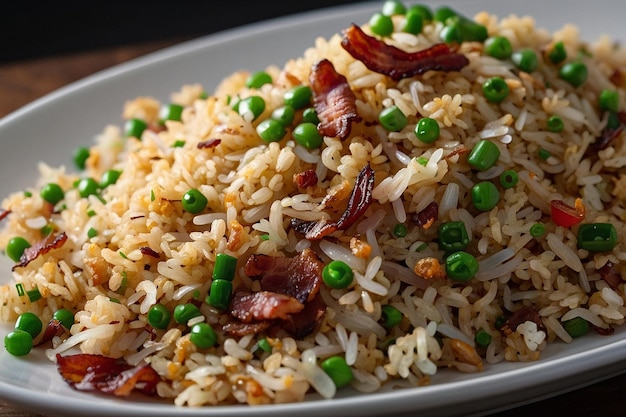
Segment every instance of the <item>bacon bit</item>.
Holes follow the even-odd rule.
[[[353,24],[350,28],[346,29],[341,43],[342,47],[356,59],[362,62],[369,69],[375,72],[387,75],[396,80],[422,74],[430,70],[445,71],[457,71],[469,64],[468,58],[462,54],[452,51],[449,46],[443,43],[436,44],[427,49],[411,53],[402,50],[366,34],[358,26]]]
[[[626,112],[622,111],[617,113],[620,124],[615,128],[611,128],[607,127],[603,130],[600,136],[596,140],[587,150],[585,156],[588,157],[593,155],[600,151],[605,149],[611,145],[622,133],[624,129],[626,122]]]
[[[615,333],[615,328],[609,324],[607,328],[603,328],[592,324],[591,325],[595,332],[601,335],[605,336],[609,336]]]
[[[453,353],[456,360],[460,362],[476,366],[479,371],[483,371],[483,362],[480,356],[472,346],[458,339],[452,338],[450,341],[450,347]]]
[[[202,141],[197,144],[197,148],[200,149],[204,149],[213,148],[217,146],[221,143],[221,139],[213,138],[215,139],[211,139],[204,141]]]
[[[469,149],[462,145],[458,146],[454,150],[444,157],[445,160],[449,160],[458,155],[462,155],[468,153],[469,153]]]
[[[261,321],[246,323],[236,321],[232,321],[225,324],[221,329],[228,335],[241,337],[250,334],[255,334],[260,333],[264,331],[271,326],[271,321]]]
[[[334,222],[325,220],[313,221],[303,221],[296,219],[291,219],[291,225],[297,232],[305,234],[305,238],[309,240],[318,240],[338,230],[346,230],[357,220],[363,215],[372,202],[372,191],[374,187],[375,174],[373,169],[368,164],[360,171],[349,199],[347,208],[338,221]]]
[[[0,221],[7,217],[12,211],[7,209],[1,208],[0,209]]]
[[[414,271],[417,276],[427,280],[434,279],[446,279],[446,272],[442,267],[438,259],[433,257],[426,257],[417,261],[414,267]]]
[[[524,306],[519,310],[515,312],[512,316],[508,318],[500,329],[500,331],[503,335],[507,336],[515,332],[519,324],[523,323],[527,321],[531,321],[537,324],[538,329],[545,331],[545,327],[538,312],[533,308]]]
[[[318,292],[322,281],[321,275],[324,265],[313,250],[307,248],[297,256],[292,258],[271,256],[260,254],[250,256],[244,267],[244,274],[253,279],[260,279],[261,289],[265,291],[277,293],[292,297],[302,303],[312,300]]]
[[[240,247],[242,243],[241,237],[244,232],[243,226],[236,220],[232,220],[229,224],[229,228],[230,232],[227,243],[227,246],[230,251],[237,251]]]
[[[67,236],[65,232],[62,232],[56,235],[50,235],[38,242],[37,242],[30,247],[25,249],[24,252],[20,258],[20,262],[13,266],[12,271],[17,268],[26,266],[38,257],[47,253],[51,250],[59,248],[67,241]]]
[[[152,257],[156,259],[159,259],[160,257],[159,253],[158,253],[153,249],[149,247],[143,246],[145,247],[140,247],[140,252],[144,255]]]
[[[428,229],[438,218],[438,204],[434,201],[429,204],[422,210],[414,215],[413,215],[412,219],[416,224],[425,229]]]
[[[282,328],[289,332],[297,338],[302,338],[310,334],[321,322],[326,312],[326,305],[320,294],[317,294],[315,298],[311,301],[306,303],[302,311],[294,314],[290,314],[286,320],[282,322]]]
[[[35,346],[39,346],[44,344],[52,340],[56,336],[62,336],[65,332],[65,328],[60,321],[53,318],[49,322],[40,340]]]
[[[328,59],[323,59],[312,66],[309,79],[313,95],[313,104],[318,116],[320,122],[317,127],[318,132],[323,136],[338,137],[341,141],[346,139],[350,136],[352,122],[357,122],[361,120],[357,112],[356,103],[356,97],[350,88],[346,78],[341,74],[337,73],[332,63]]]
[[[304,305],[296,299],[284,294],[280,294],[268,291],[250,292],[246,290],[239,290],[233,295],[230,306],[230,314],[245,323],[249,323],[255,321],[278,319],[287,319],[290,314],[297,313],[303,310]]]
[[[311,169],[307,169],[307,170],[297,173],[293,175],[293,181],[299,189],[303,189],[317,185],[318,179],[317,175],[315,171]]]
[[[367,243],[356,237],[352,237],[350,240],[350,248],[352,252],[356,257],[365,259],[369,257],[373,248]]]
[[[617,289],[619,285],[624,281],[621,275],[617,270],[615,265],[609,260],[604,266],[598,269],[598,274],[599,272],[601,278],[613,289]]]
[[[117,396],[127,396],[133,391],[138,391],[151,396],[156,395],[156,386],[160,379],[158,373],[148,364],[133,366],[120,359],[111,358],[99,355],[81,354],[63,356],[58,353],[56,357],[58,370],[61,375],[68,384],[79,391],[96,391]]]

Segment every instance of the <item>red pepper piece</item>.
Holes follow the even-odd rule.
[[[585,218],[585,208],[580,198],[576,198],[575,207],[570,206],[561,200],[551,200],[551,213],[554,223],[563,227],[570,227],[579,223]]]

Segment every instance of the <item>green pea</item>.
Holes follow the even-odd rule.
[[[213,280],[221,279],[229,281],[233,280],[236,272],[237,258],[232,256],[225,253],[217,253],[212,275]]]
[[[221,310],[225,310],[229,307],[232,297],[232,291],[233,287],[232,282],[224,279],[214,279],[211,283],[209,294],[206,298],[206,303],[212,306]]]
[[[64,192],[60,185],[56,183],[48,183],[43,185],[40,191],[40,196],[46,201],[54,205],[56,204],[64,198]]]
[[[580,317],[575,317],[575,318],[565,321],[562,324],[567,333],[573,338],[581,337],[589,331],[589,323],[584,319]]]
[[[501,174],[499,178],[500,182],[501,185],[506,189],[514,187],[518,183],[519,179],[517,172],[513,170],[506,170]]]
[[[17,236],[10,239],[8,242],[5,250],[7,255],[15,262],[19,262],[21,257],[25,250],[31,246],[27,240],[22,237]]]
[[[485,42],[484,47],[484,52],[488,55],[501,60],[507,59],[511,56],[512,52],[512,46],[509,40],[504,36],[496,36],[488,38]]]
[[[88,147],[78,147],[75,151],[73,155],[73,161],[76,167],[81,170],[84,170],[86,166],[86,162],[90,155],[90,151]]]
[[[21,314],[20,315],[15,324],[15,329],[23,330],[27,332],[31,335],[33,339],[37,337],[41,332],[43,328],[43,324],[41,320],[38,316],[31,312],[26,312]]]
[[[447,6],[442,6],[438,8],[434,12],[433,16],[433,20],[437,22],[441,22],[444,23],[450,18],[457,16],[457,12],[451,8]]]
[[[492,167],[496,163],[500,156],[500,152],[498,146],[494,143],[488,140],[480,140],[472,149],[468,157],[468,162],[471,167],[480,171],[484,171]]]
[[[190,303],[185,304],[177,305],[174,309],[173,317],[177,324],[187,324],[187,322],[193,318],[197,317],[201,315],[199,308],[195,305]]]
[[[408,123],[408,119],[397,106],[393,105],[382,110],[379,115],[379,122],[386,130],[396,132],[402,130]]]
[[[396,308],[391,305],[384,305],[381,309],[381,323],[384,327],[389,328],[394,327],[401,323],[403,316],[401,312]]]
[[[406,225],[403,224],[403,223],[399,223],[394,226],[393,231],[393,235],[396,237],[401,238],[406,236],[408,232]]]
[[[304,122],[295,127],[292,133],[294,140],[299,144],[303,146],[308,149],[314,149],[318,148],[322,145],[323,141],[323,136],[319,133],[315,124],[307,122]]]
[[[182,200],[182,205],[184,210],[193,214],[201,213],[206,207],[208,203],[208,199],[197,189],[190,189],[183,195]]]
[[[389,16],[397,15],[401,15],[406,13],[406,9],[404,5],[401,1],[395,0],[386,0],[382,7],[382,14]]]
[[[422,18],[423,22],[429,22],[433,20],[433,13],[431,9],[427,6],[422,4],[412,5],[408,10],[407,13],[415,13],[419,14]]]
[[[33,338],[27,331],[17,329],[13,331],[8,333],[4,338],[4,342],[5,348],[11,355],[16,356],[24,356],[28,354],[32,349],[33,345]]]
[[[500,200],[500,195],[496,186],[491,181],[484,181],[476,184],[472,187],[471,196],[474,206],[481,211],[489,211],[495,207]]]
[[[258,96],[251,96],[241,100],[238,107],[238,112],[241,116],[245,116],[248,114],[252,114],[252,120],[256,119],[264,112],[266,105],[265,101],[262,97]]]
[[[340,356],[333,356],[328,358],[321,363],[321,368],[328,374],[335,384],[336,388],[341,388],[349,384],[353,379],[353,374],[351,368],[347,364],[344,358]]]
[[[170,322],[172,315],[168,308],[162,304],[159,303],[152,306],[149,310],[147,316],[148,323],[155,329],[166,329]]]
[[[102,176],[99,184],[100,188],[105,188],[116,183],[119,178],[121,174],[121,171],[112,169],[105,171]]]
[[[312,95],[312,91],[309,86],[301,85],[293,88],[285,92],[284,97],[284,104],[291,107],[295,110],[303,108],[309,105],[311,101]]]
[[[162,125],[167,121],[181,121],[182,117],[183,107],[184,106],[177,104],[172,103],[167,105],[162,106],[159,113],[159,120]]]
[[[551,132],[557,133],[561,132],[564,128],[564,123],[561,117],[557,115],[553,115],[548,118],[547,123],[547,129]]]
[[[464,221],[458,221],[442,222],[438,229],[439,245],[442,250],[449,252],[463,250],[468,246],[470,241]]]
[[[99,187],[99,183],[95,179],[91,178],[84,178],[78,181],[77,187],[80,197],[87,198],[88,196],[97,194]]]
[[[322,271],[322,278],[326,285],[332,288],[337,288],[339,289],[346,288],[353,282],[353,272],[349,265],[342,261],[338,260],[334,260],[327,264]]]
[[[575,61],[564,64],[559,71],[559,77],[570,84],[575,87],[579,87],[586,81],[588,74],[588,70],[585,64],[581,62]]]
[[[316,125],[320,122],[316,111],[314,107],[311,107],[307,108],[303,111],[302,120],[304,122],[312,123]]]
[[[525,72],[530,73],[536,70],[538,66],[539,62],[535,51],[529,48],[525,48],[512,53],[511,58],[512,62],[521,70]]]
[[[451,254],[445,259],[446,271],[447,276],[456,281],[466,282],[472,279],[477,272],[479,267],[478,262],[474,256],[464,251],[459,251]]]
[[[272,84],[272,78],[269,74],[264,71],[260,71],[249,75],[246,81],[246,87],[251,88],[257,89],[266,84]]]
[[[602,110],[607,110],[613,112],[618,112],[619,108],[619,93],[615,90],[603,89],[599,97],[599,105]]]
[[[423,28],[424,22],[423,16],[418,12],[413,10],[411,10],[406,13],[404,23],[402,29],[403,32],[412,34],[416,35],[422,32]]]
[[[552,64],[558,64],[564,61],[567,57],[567,53],[565,49],[563,41],[559,41],[554,44],[551,49],[548,53],[548,58]]]
[[[293,108],[289,106],[284,106],[274,110],[271,115],[271,119],[275,120],[283,126],[289,126],[293,121],[295,116],[295,112]]]
[[[126,137],[134,137],[140,139],[143,133],[148,126],[145,121],[137,118],[133,118],[126,121],[124,125],[124,132]]]
[[[256,128],[257,132],[263,141],[268,142],[278,142],[284,137],[286,133],[285,126],[280,122],[273,119],[266,119],[261,122]]]
[[[209,324],[205,323],[196,323],[191,329],[190,337],[190,341],[200,349],[207,349],[214,346],[217,342],[217,335],[213,328]]]
[[[459,16],[454,16],[445,20],[445,25],[440,32],[440,36],[443,41],[447,43],[478,42],[484,42],[488,36],[488,32],[486,27],[466,18]]]
[[[418,140],[422,141],[421,142],[429,144],[435,142],[438,138],[440,134],[440,128],[438,123],[435,119],[424,117],[417,122],[415,129],[415,134]]]
[[[61,325],[67,329],[70,329],[74,323],[75,322],[74,315],[70,310],[66,309],[58,309],[53,315],[53,319],[58,320],[61,324]]]
[[[376,13],[370,18],[369,23],[370,29],[374,34],[382,37],[386,37],[391,35],[394,30],[394,25],[393,21],[391,17],[380,13]]]
[[[489,333],[483,330],[479,330],[475,335],[474,339],[476,343],[479,347],[486,347],[491,343],[492,337]]]
[[[483,83],[482,88],[484,96],[488,101],[495,103],[499,103],[507,97],[509,93],[509,88],[505,80],[500,77],[493,77],[488,79]]]

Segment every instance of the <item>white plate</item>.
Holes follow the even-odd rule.
[[[300,56],[317,36],[329,36],[353,23],[364,23],[382,4],[377,2],[334,8],[280,19],[225,32],[182,44],[110,69],[59,90],[17,111],[0,121],[0,142],[2,146],[0,163],[0,197],[23,188],[33,182],[37,162],[42,159],[51,164],[71,166],[70,155],[77,146],[87,144],[107,123],[120,123],[121,106],[128,99],[141,95],[151,95],[163,100],[185,83],[199,82],[210,91],[225,76],[238,69],[259,70],[270,64],[282,65],[287,59]],[[251,416],[258,417],[338,415],[342,416],[393,415],[464,415],[494,411],[590,384],[626,371],[626,327],[607,337],[590,334],[569,345],[556,343],[548,348],[542,360],[535,363],[507,363],[491,366],[479,375],[440,372],[436,375],[431,386],[363,395],[343,390],[338,398],[326,401],[313,396],[305,403],[259,407],[235,406],[224,407],[182,408],[140,397],[132,401],[79,392],[70,389],[40,352],[34,352],[25,359],[12,358],[4,349],[0,349],[0,397],[42,414],[65,416],[78,415],[169,416],[173,414],[192,416]],[[481,10],[487,10],[501,17],[511,14],[534,16],[538,26],[554,30],[569,22],[584,26],[581,32],[583,39],[594,40],[604,32],[617,39],[626,40],[626,30],[618,16],[626,16],[626,2],[618,0],[599,2],[577,0],[566,2],[526,1],[448,0],[447,4],[469,16]],[[9,279],[10,264],[3,262],[0,281]],[[4,337],[9,327],[0,328],[0,336]]]

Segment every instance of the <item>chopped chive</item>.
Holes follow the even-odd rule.
[[[262,240],[269,240],[269,235],[267,234],[263,234],[265,235],[261,235],[260,238]]]
[[[177,148],[182,147],[184,146],[186,142],[183,140],[176,140],[172,146],[173,147]]]
[[[121,257],[125,259],[128,259],[126,254],[124,252],[120,251],[118,252]]]
[[[26,292],[28,297],[31,302],[34,302],[42,298],[41,294],[37,288],[30,290]]]
[[[415,250],[416,252],[420,252],[428,248],[428,245],[426,243],[422,243],[422,244],[418,246]]]
[[[547,150],[542,148],[538,150],[538,156],[544,161],[551,157],[551,153]]]
[[[128,284],[127,272],[126,271],[122,271],[121,276],[122,274],[122,279],[120,285],[120,286],[115,292],[119,294],[124,294]]]
[[[91,209],[87,211],[87,213],[88,217],[92,217],[96,215],[97,214],[95,210]]]
[[[151,190],[150,193],[150,198],[151,202],[154,202],[155,200],[155,195],[154,190]]]
[[[417,157],[416,160],[420,165],[425,166],[427,165],[428,161],[428,159],[424,157]]]
[[[119,304],[121,304],[119,299],[113,297],[109,297],[109,300],[112,302]]]
[[[24,196],[27,197],[32,197],[32,192],[28,191],[24,191]]]
[[[44,226],[40,229],[40,233],[43,235],[41,236],[48,236],[52,233],[53,229],[53,226],[49,224]]]
[[[16,286],[16,290],[18,294],[20,297],[25,295],[25,291],[22,283],[17,283]]]
[[[98,231],[94,228],[92,227],[87,231],[87,235],[89,238],[93,238],[97,236],[98,235]]]

